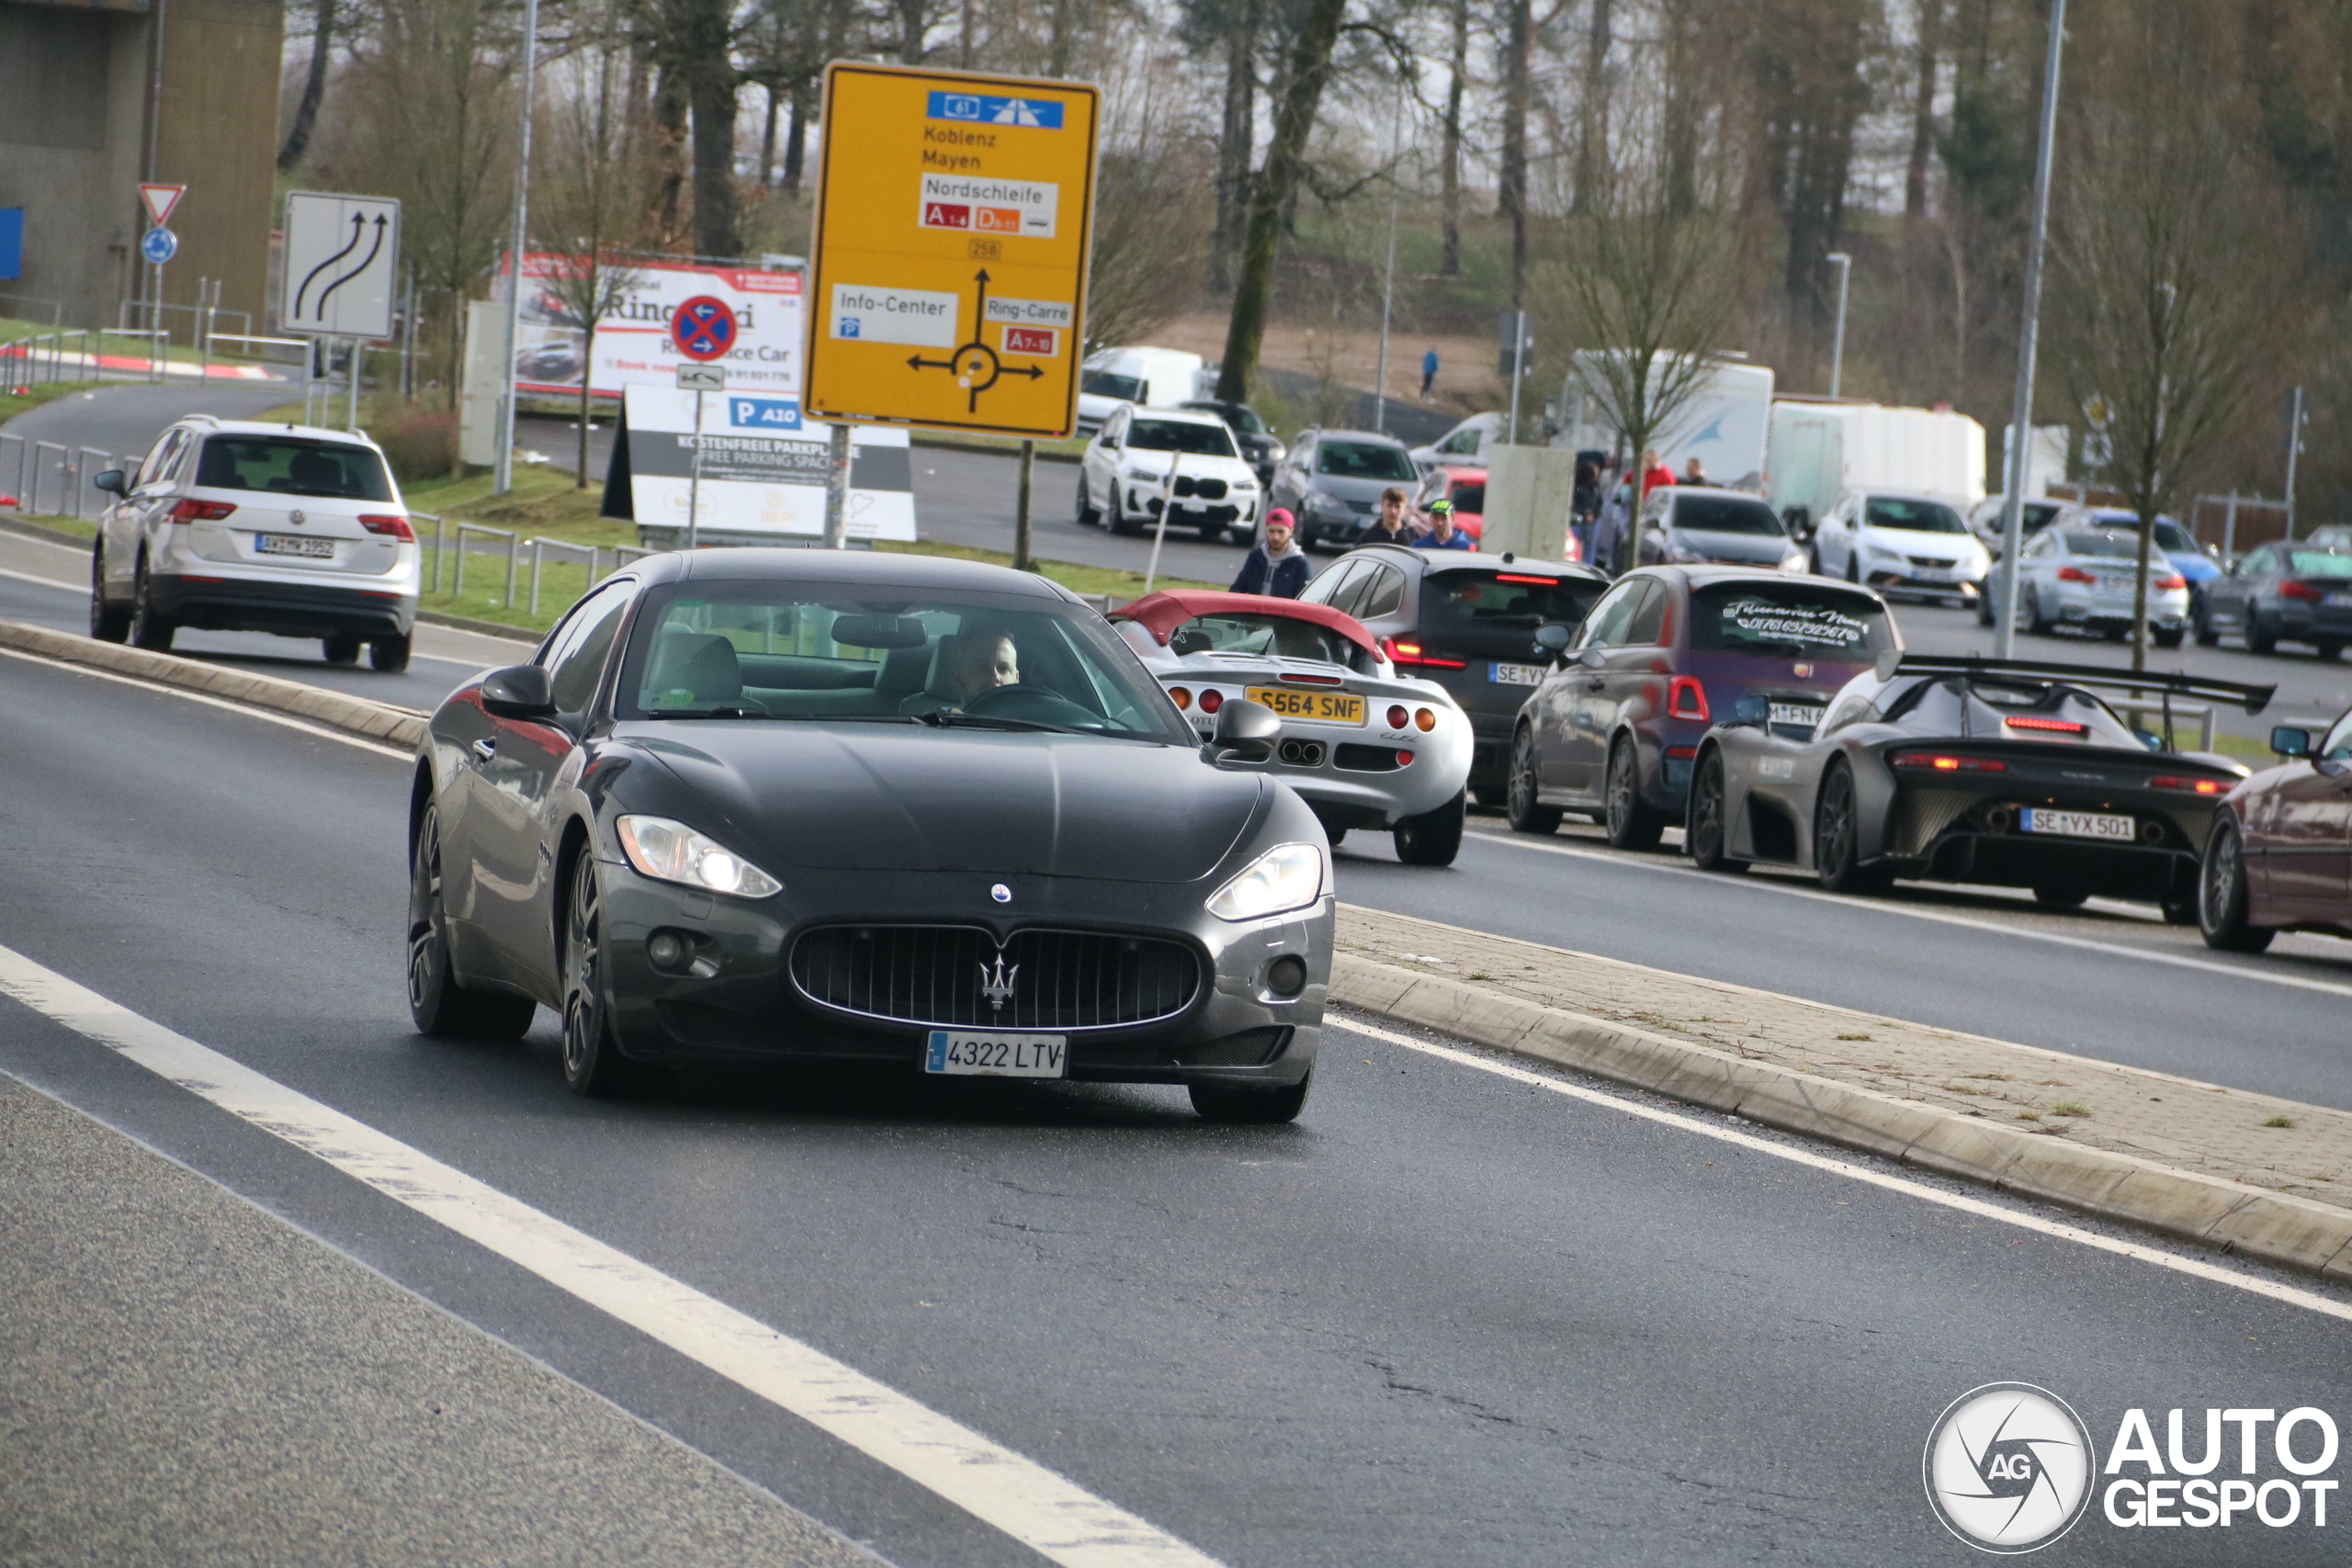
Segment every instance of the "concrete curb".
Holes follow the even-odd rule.
[[[407,710],[330,690],[175,656],[107,643],[47,627],[0,620],[0,647],[153,682],[173,686],[293,716],[402,749],[414,749],[425,735],[426,718]]]
[[[2352,1280],[2352,1212],[1904,1100],[1457,982],[1340,953],[1335,957],[1329,996],[1336,1003],[1461,1036],[1484,1044],[1920,1167],[2334,1280]]]

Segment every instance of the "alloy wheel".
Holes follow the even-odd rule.
[[[593,856],[583,852],[573,879],[567,919],[562,1055],[566,1079],[578,1088],[595,1072],[604,1044],[605,1011],[601,989],[601,897]]]

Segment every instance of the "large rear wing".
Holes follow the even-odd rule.
[[[2249,716],[2262,712],[2274,695],[2277,686],[2246,684],[2179,673],[2137,672],[2108,667],[1963,656],[1924,654],[1892,649],[1879,655],[1875,671],[1882,681],[1902,674],[1943,675],[2036,680],[2134,694],[2190,698],[2241,705]]]

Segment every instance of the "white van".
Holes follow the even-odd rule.
[[[1201,355],[1190,352],[1146,346],[1102,349],[1082,361],[1079,411],[1079,433],[1091,437],[1113,411],[1125,404],[1167,409],[1199,396],[1198,384],[1204,363]]]
[[[1481,455],[1484,447],[1505,440],[1507,418],[1503,413],[1488,412],[1467,417],[1430,446],[1412,448],[1410,456],[1425,473],[1443,464],[1473,465],[1484,461]]]

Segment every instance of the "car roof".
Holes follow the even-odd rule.
[[[1316,429],[1306,432],[1320,439],[1339,439],[1403,447],[1404,442],[1384,433],[1345,429]]]
[[[1726,498],[1751,501],[1760,504],[1768,504],[1763,498],[1751,492],[1724,486],[1708,486],[1691,485],[1679,482],[1671,487],[1659,487],[1668,490],[1670,498],[1686,495]]]
[[[213,415],[198,413],[184,416],[175,423],[207,434],[287,436],[332,442],[376,449],[376,443],[363,433],[284,423],[222,419]]]
[[[1158,419],[1224,428],[1223,417],[1212,412],[1175,405],[1160,407],[1136,406],[1131,420]]]
[[[1046,578],[1005,567],[949,558],[866,550],[839,550],[783,547],[729,547],[690,551],[667,551],[638,560],[630,569],[650,582],[677,581],[797,581],[968,590],[1077,603],[1076,596]]]
[[[1184,622],[1206,615],[1242,613],[1284,616],[1320,626],[1338,632],[1375,658],[1382,657],[1375,639],[1359,620],[1329,606],[1256,594],[1200,591],[1160,591],[1110,612],[1108,619],[1132,621],[1147,628],[1159,644],[1165,645],[1173,630]]]
[[[1866,502],[1872,500],[1909,501],[1957,508],[1951,497],[1932,492],[1889,489],[1867,489],[1856,491]]]
[[[1356,546],[1340,558],[1356,555],[1374,555],[1400,558],[1420,567],[1426,575],[1447,570],[1477,570],[1501,571],[1522,571],[1558,577],[1576,577],[1606,582],[1606,577],[1595,569],[1577,563],[1566,563],[1475,551],[1439,551],[1393,544],[1374,543]]]

